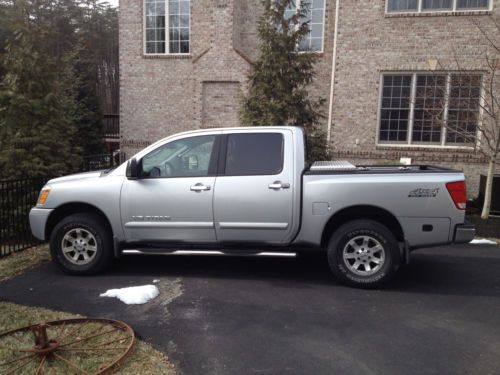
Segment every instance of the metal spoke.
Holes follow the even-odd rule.
[[[370,270],[371,272],[371,267],[369,263],[365,263],[364,265],[365,271],[369,272]]]
[[[345,255],[344,253],[344,258],[347,259],[355,259],[357,256],[357,254],[353,253],[346,253]]]
[[[368,246],[369,238],[365,236],[363,239],[363,241],[362,246],[366,248],[368,248]]]
[[[89,373],[65,358],[61,356],[54,352],[53,355],[64,362],[69,366],[82,373],[88,375],[90,375],[90,373]]]
[[[69,336],[75,335],[84,327],[88,324],[89,324],[89,321],[88,321],[83,324],[78,326],[77,327],[77,328],[65,335],[63,337],[59,336],[55,340],[61,343]]]
[[[126,347],[119,347],[107,348],[101,347],[93,348],[95,347],[91,347],[89,348],[64,348],[60,349],[60,351],[77,352],[84,351],[82,352],[89,351],[104,351],[123,350],[128,348]]]
[[[21,349],[15,349],[11,348],[1,345],[0,344],[0,349],[6,350],[14,352],[22,352],[25,350]]]
[[[7,375],[15,374],[17,371],[26,366],[31,362],[32,362],[33,358],[36,355],[31,355],[29,359],[25,363],[20,365],[12,370],[11,370],[8,372],[4,374]]]
[[[361,248],[356,242],[352,241],[349,243],[352,248],[356,251],[362,250],[361,249]]]
[[[67,346],[70,345],[84,341],[109,333],[116,331],[119,328],[114,328],[114,329],[96,334],[91,336],[88,336],[84,338],[74,341],[73,342],[61,345],[61,347]]]
[[[42,373],[41,371],[44,366],[46,360],[46,356],[43,356],[43,357],[40,364],[37,369],[35,375],[38,375]]]
[[[10,361],[6,362],[0,364],[0,367],[8,365],[22,360],[25,359],[35,356],[35,354],[28,354],[30,355],[26,355],[19,357],[18,357]]]

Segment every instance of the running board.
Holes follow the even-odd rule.
[[[268,257],[296,257],[296,252],[239,252],[235,251],[227,252],[212,250],[165,250],[157,249],[153,250],[149,249],[128,249],[121,252],[125,255],[131,254],[148,255],[206,255],[229,256],[251,257],[255,256]]]

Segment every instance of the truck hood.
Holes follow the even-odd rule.
[[[88,172],[75,174],[56,178],[52,179],[47,183],[50,184],[55,184],[63,182],[74,181],[79,180],[83,180],[100,177],[102,173],[102,171],[91,171],[93,172]]]

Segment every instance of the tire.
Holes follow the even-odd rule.
[[[50,241],[50,250],[53,261],[60,269],[66,273],[74,275],[91,275],[102,271],[112,262],[113,252],[111,234],[107,229],[107,225],[101,218],[96,215],[87,213],[69,215],[59,222],[55,227],[51,234]]]
[[[345,224],[336,230],[330,240],[328,247],[328,260],[330,268],[335,277],[342,283],[349,286],[368,289],[378,288],[388,282],[395,274],[400,266],[401,260],[398,242],[392,232],[385,226],[375,221],[369,220],[355,220]]]

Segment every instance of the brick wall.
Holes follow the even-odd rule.
[[[129,155],[133,152],[158,139],[181,131],[216,126],[239,126],[238,115],[239,92],[245,92],[250,63],[258,54],[257,21],[261,12],[259,0],[197,0],[191,2],[191,52],[189,56],[177,57],[166,56],[152,57],[143,55],[142,0],[121,0],[120,5],[121,139],[121,148]],[[445,69],[456,69],[455,56],[459,56],[461,68],[482,71],[485,67],[482,57],[486,44],[471,21],[476,20],[487,29],[488,16],[458,15],[446,16],[429,13],[424,16],[386,16],[384,0],[340,0],[336,70],[334,93],[331,148],[335,158],[345,158],[357,163],[365,161],[397,160],[401,157],[411,157],[414,163],[439,164],[465,170],[469,180],[470,194],[477,194],[478,175],[485,172],[484,159],[472,150],[444,150],[416,147],[408,148],[377,146],[377,135],[380,73],[388,71],[426,71],[430,69],[429,60],[438,59]],[[311,96],[325,98],[323,127],[327,127],[335,16],[335,0],[326,0],[324,50],[316,67],[316,78],[310,89]],[[499,0],[494,0],[493,17],[500,17]]]
[[[234,5],[233,0],[198,0],[191,3],[190,35],[191,39],[191,52],[189,56],[144,56],[143,51],[143,17],[142,0],[121,0],[119,20],[120,24],[120,62],[121,76],[120,80],[121,96],[120,120],[121,132],[121,148],[128,155],[159,139],[172,134],[222,123],[237,125],[239,85],[244,85],[250,64],[233,48],[233,18]],[[217,114],[207,112],[222,109],[221,101],[225,101],[223,107],[224,115],[217,119]]]
[[[339,15],[337,55],[332,124],[332,148],[334,157],[347,158],[356,163],[368,161],[397,160],[401,157],[411,157],[414,163],[443,165],[466,171],[471,196],[476,194],[480,174],[485,172],[484,158],[473,150],[441,149],[418,147],[399,147],[377,146],[377,137],[380,77],[382,72],[393,71],[430,71],[430,60],[437,59],[444,69],[457,70],[457,61],[462,69],[481,71],[486,69],[484,52],[489,43],[481,36],[473,22],[480,22],[485,29],[493,32],[494,27],[486,15],[444,15],[435,13],[413,16],[385,15],[385,0],[359,0],[355,1],[341,0],[341,5]],[[500,14],[498,0],[495,0],[493,16],[498,18]]]

